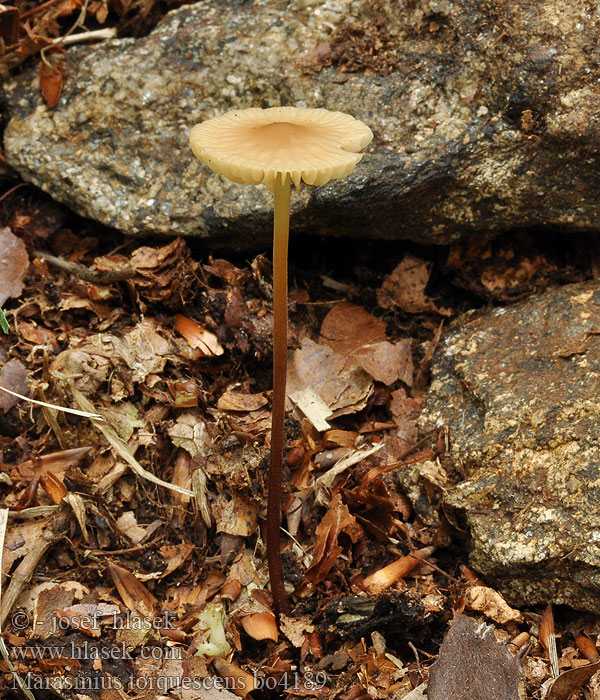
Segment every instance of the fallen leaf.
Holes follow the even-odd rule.
[[[373,381],[365,371],[358,367],[347,368],[345,358],[326,346],[319,345],[310,339],[304,339],[301,347],[293,352],[289,363],[287,379],[287,392],[289,397],[310,387],[330,409],[333,417],[354,413],[363,409],[373,389]]]
[[[384,341],[362,349],[355,354],[356,363],[363,369],[375,380],[389,386],[400,380],[408,386],[412,386],[413,380],[413,374],[412,345],[409,339],[394,343]]]
[[[56,612],[61,622],[64,621],[70,624],[75,630],[79,630],[90,637],[101,637],[101,629],[99,623],[103,618],[108,618],[109,622],[114,619],[120,614],[120,610],[118,606],[104,603],[83,603],[69,606],[65,608],[57,608]]]
[[[328,406],[315,391],[312,387],[305,387],[305,388],[289,394],[290,399],[310,422],[318,432],[323,432],[329,430],[331,426],[326,420],[332,416],[332,412]]]
[[[56,338],[56,334],[51,330],[32,322],[20,321],[18,324],[18,332],[20,336],[29,342],[41,346],[50,346],[57,349],[58,345]]]
[[[197,456],[206,456],[212,448],[212,441],[207,430],[205,420],[199,412],[193,412],[189,411],[181,414],[176,420],[175,424],[168,429],[168,434],[174,445],[187,451],[192,457]]]
[[[482,585],[468,585],[464,591],[463,596],[467,608],[482,613],[487,617],[499,624],[505,624],[508,622],[521,622],[523,618],[522,614],[517,610],[510,607],[500,593],[489,587]]]
[[[67,493],[67,490],[63,482],[56,476],[50,472],[39,477],[40,483],[54,504],[59,504]]]
[[[27,371],[19,359],[11,359],[3,365],[0,371],[0,386],[25,396],[30,392],[26,381],[27,377]],[[4,392],[0,392],[0,408],[5,414],[21,400]]]
[[[239,392],[231,391],[227,391],[218,399],[217,406],[218,409],[224,411],[238,411],[242,412],[249,411],[254,411],[268,404],[268,399],[262,394],[246,394]]]
[[[87,446],[85,447],[78,447],[38,456],[34,459],[23,462],[15,467],[11,472],[11,478],[18,480],[30,480],[36,477],[40,477],[46,474],[53,474],[60,477],[69,467],[78,465],[86,454],[90,451],[91,447]]]
[[[166,561],[167,565],[164,571],[161,573],[160,578],[164,578],[170,574],[185,563],[186,560],[190,557],[194,550],[194,545],[190,543],[183,543],[179,545],[164,545],[159,550],[161,557]]]
[[[574,692],[583,686],[596,672],[600,671],[600,661],[594,663],[565,671],[556,678],[551,681],[546,687],[546,700],[568,700]]]
[[[53,65],[50,65],[43,60],[41,62],[39,76],[40,88],[45,101],[50,108],[55,107],[59,101],[62,91],[64,79],[64,69],[63,60],[53,60]]]
[[[135,249],[131,256],[115,255],[97,257],[94,262],[98,271],[134,275],[129,279],[141,296],[151,302],[162,302],[179,309],[189,290],[196,284],[195,273],[198,264],[192,260],[189,248],[183,239],[177,238],[166,245],[157,248],[146,246]]]
[[[121,598],[128,609],[139,612],[142,616],[151,616],[155,611],[157,607],[158,601],[136,577],[133,573],[121,567],[109,562],[108,568],[114,583]]]
[[[239,619],[246,633],[255,640],[263,640],[267,639],[278,642],[278,629],[274,614],[266,611],[243,616]]]
[[[192,348],[197,350],[204,356],[210,357],[223,355],[224,351],[215,334],[209,331],[195,321],[181,314],[176,314],[174,321],[174,325],[175,329],[188,343]]]
[[[282,632],[292,644],[295,648],[301,648],[304,644],[306,635],[311,634],[315,631],[315,627],[310,621],[309,617],[305,616],[298,618],[288,616],[282,613],[279,617],[280,628]]]
[[[342,302],[333,307],[322,322],[319,342],[329,347],[339,354],[347,358],[366,346],[373,345],[386,340],[386,323],[370,314],[364,308],[348,302]]]
[[[3,305],[8,298],[15,298],[19,297],[23,290],[23,281],[29,266],[29,259],[25,245],[22,240],[13,234],[10,229],[5,227],[0,229],[0,305]]]
[[[217,532],[224,532],[230,535],[235,535],[245,537],[252,535],[256,532],[258,515],[258,503],[244,496],[238,492],[232,491],[220,494],[211,502],[212,512],[215,519]]]
[[[432,312],[447,316],[452,314],[451,310],[439,307],[425,294],[425,289],[429,281],[430,276],[428,263],[407,253],[402,261],[385,279],[382,285],[377,291],[377,300],[380,308],[392,310],[398,308],[412,314]]]
[[[143,540],[146,535],[146,530],[138,525],[137,521],[133,512],[131,511],[127,511],[120,516],[116,521],[116,525],[119,531],[123,534],[135,545],[139,544]]]
[[[342,501],[341,496],[338,492],[330,502],[327,512],[318,525],[315,534],[315,543],[312,561],[306,572],[306,578],[316,584],[323,580],[329,572],[343,549],[338,543],[338,537],[345,530],[355,524],[355,519],[350,513],[347,506]]]

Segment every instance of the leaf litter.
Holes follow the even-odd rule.
[[[553,677],[539,613],[512,609],[499,593],[459,566],[451,550],[442,504],[448,476],[441,465],[444,438],[419,435],[417,420],[423,406],[428,368],[444,319],[457,312],[450,293],[442,304],[430,289],[431,264],[424,253],[404,253],[371,285],[335,283],[325,274],[291,291],[290,372],[288,384],[287,463],[282,551],[293,611],[277,623],[271,607],[263,535],[270,424],[270,275],[268,261],[260,255],[247,266],[218,258],[198,260],[184,241],[142,246],[130,242],[127,252],[112,252],[91,237],[76,237],[58,225],[48,230],[34,217],[13,212],[11,221],[20,224],[2,233],[24,260],[3,280],[12,335],[0,341],[0,383],[40,400],[99,413],[104,423],[11,399],[0,405],[0,485],[9,517],[3,560],[3,622],[10,658],[18,674],[52,679],[65,697],[73,697],[65,679],[108,678],[122,700],[137,697],[136,678],[156,684],[150,695],[197,698],[183,681],[193,677],[215,685],[201,697],[234,697],[423,698],[431,670],[430,698],[447,686],[446,673],[460,693],[472,682],[457,670],[451,645],[466,610],[471,616],[465,628],[482,659],[476,679],[489,692],[483,666],[491,665],[508,680],[498,696],[511,698],[521,682],[530,694],[546,681],[549,698],[594,697],[596,660],[591,650],[600,628],[584,616],[555,636],[559,674]],[[95,645],[87,658],[50,660],[18,655],[17,649],[73,648],[87,641]],[[507,295],[499,281],[469,286],[472,293]],[[51,252],[30,257],[21,242],[25,233]],[[407,489],[395,476],[414,467],[415,484]],[[511,644],[526,635],[529,654],[517,657]],[[457,286],[466,284],[469,252],[464,251]],[[28,626],[14,626],[20,611],[31,617]],[[414,506],[425,498],[434,518]],[[439,645],[453,615],[455,621],[441,650]],[[108,658],[124,643],[128,654]],[[554,272],[540,262],[537,275]],[[497,624],[492,638],[484,622]],[[480,636],[489,649],[478,651]]]

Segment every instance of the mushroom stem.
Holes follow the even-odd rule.
[[[273,388],[271,446],[268,488],[267,521],[266,527],[267,555],[271,590],[276,614],[287,613],[289,609],[284,583],[280,544],[282,477],[286,391],[287,357],[287,306],[288,302],[287,259],[289,230],[290,176],[278,173],[276,177],[274,191],[273,291],[274,334],[273,339]]]

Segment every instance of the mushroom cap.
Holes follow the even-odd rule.
[[[193,126],[190,135],[190,143],[195,156],[216,172],[237,183],[264,184],[273,191],[277,174],[288,175],[297,187],[301,180],[310,185],[323,185],[333,179],[342,178],[350,174],[362,157],[360,150],[370,143],[373,137],[371,130],[362,122],[343,112],[291,107],[277,107],[265,109],[253,108],[231,111]]]

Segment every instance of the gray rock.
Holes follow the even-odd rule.
[[[472,538],[471,565],[501,590],[514,605],[556,602],[600,613],[600,286],[592,281],[554,289],[509,308],[467,314],[458,320],[457,326],[445,336],[434,361],[433,378],[425,414],[425,424],[449,426],[451,463],[458,474],[458,482],[445,493],[446,512],[454,513],[461,528],[466,527]]]
[[[377,137],[352,177],[320,188],[305,188],[294,195],[294,230],[440,243],[465,235],[491,234],[515,227],[558,226],[566,230],[592,230],[600,227],[599,168],[600,26],[595,8],[559,0],[426,0],[416,3],[380,0],[205,0],[170,13],[150,36],[140,40],[114,40],[95,48],[77,47],[68,51],[66,87],[56,109],[49,109],[41,102],[35,69],[5,86],[2,98],[8,122],[5,137],[6,158],[25,177],[80,213],[131,234],[197,235],[229,248],[262,245],[270,239],[272,198],[262,187],[234,185],[213,174],[193,159],[186,140],[190,126],[231,108],[287,104],[346,110],[370,125]]]

